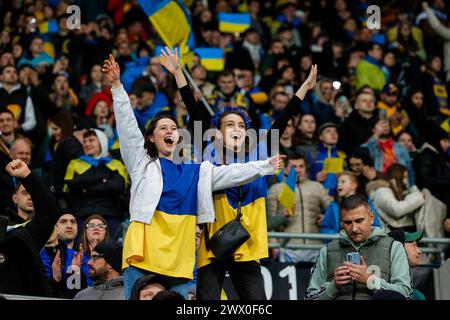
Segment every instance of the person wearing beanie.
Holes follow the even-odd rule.
[[[413,163],[416,174],[416,184],[421,189],[426,188],[437,198],[447,206],[447,218],[443,221],[445,234],[450,237],[450,176],[449,151],[450,140],[448,133],[430,120],[427,124],[428,131],[425,137],[426,143],[423,145]]]
[[[97,244],[95,248],[94,248],[88,263],[89,269],[89,276],[94,282],[94,286],[80,291],[74,298],[74,300],[125,300],[123,281],[121,274],[122,252],[122,246],[111,240]]]
[[[101,130],[95,129],[89,129],[83,135],[83,148],[84,154],[77,159],[71,160],[66,170],[64,191],[68,193],[69,204],[77,216],[79,226],[83,225],[84,219],[93,213],[98,213],[105,217],[111,234],[114,236],[122,220],[121,203],[121,196],[125,194],[128,177],[125,166],[118,160],[108,157],[108,141],[106,136]]]

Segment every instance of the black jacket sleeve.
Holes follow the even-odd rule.
[[[271,145],[271,136],[272,130],[278,129],[280,139],[284,132],[291,117],[298,114],[302,114],[301,106],[302,100],[295,95],[293,97],[285,107],[282,112],[272,125],[268,132],[267,137],[267,144],[269,156],[271,153],[270,147]]]
[[[35,174],[32,173],[22,180],[23,185],[30,195],[35,209],[35,216],[25,227],[31,235],[35,242],[37,251],[41,250],[50,237],[58,218],[58,206],[55,198],[50,193],[48,189]]]

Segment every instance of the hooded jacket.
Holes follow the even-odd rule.
[[[75,295],[74,300],[125,300],[125,294],[124,290],[123,277],[121,276],[116,278],[112,279],[101,284],[96,284],[92,287],[87,288],[82,290]]]

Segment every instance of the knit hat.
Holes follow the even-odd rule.
[[[122,267],[122,251],[123,249],[121,245],[112,240],[108,240],[110,241],[106,241],[98,243],[93,250],[101,255],[112,268],[119,273],[121,273]]]
[[[89,116],[93,114],[95,107],[99,101],[105,101],[111,111],[112,105],[112,99],[110,94],[105,90],[104,91],[93,94],[89,100],[86,107],[85,111],[85,115]]]
[[[337,129],[338,129],[338,125],[332,122],[326,122],[328,123],[324,123],[321,127],[320,125],[319,131],[319,135],[322,134],[322,131],[327,128],[332,127],[336,128]]]
[[[145,287],[150,284],[155,283],[159,284],[163,286],[165,290],[170,290],[170,285],[167,278],[163,275],[157,274],[147,274],[136,281],[132,288],[130,298],[130,300],[139,300],[140,292]]]

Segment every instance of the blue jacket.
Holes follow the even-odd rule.
[[[123,85],[123,86],[128,93],[130,93],[132,86],[133,82],[142,75],[148,64],[150,60],[150,57],[143,57],[137,59],[133,61],[131,61],[125,64],[125,68],[122,73],[121,77],[121,81]]]
[[[139,127],[143,130],[146,128],[150,120],[152,120],[159,113],[163,111],[169,112],[170,108],[169,105],[169,101],[167,97],[164,93],[160,92],[156,92],[155,97],[153,103],[142,111],[137,108],[134,110],[134,114],[137,120]]]
[[[336,201],[332,201],[327,208],[320,228],[320,233],[327,234],[335,234],[339,233],[340,229],[340,214],[339,205]],[[371,209],[374,213],[374,221],[372,225],[378,227],[382,227],[378,215],[376,208],[370,196],[368,200]]]
[[[403,146],[396,142],[395,142],[393,147],[396,158],[398,163],[406,167],[408,171],[409,183],[411,186],[415,184],[415,176],[414,171],[412,165],[412,161],[409,154],[408,150]],[[382,172],[383,164],[383,155],[377,139],[371,137],[367,143],[361,146],[368,148],[370,155],[374,162],[374,167],[377,172]]]

